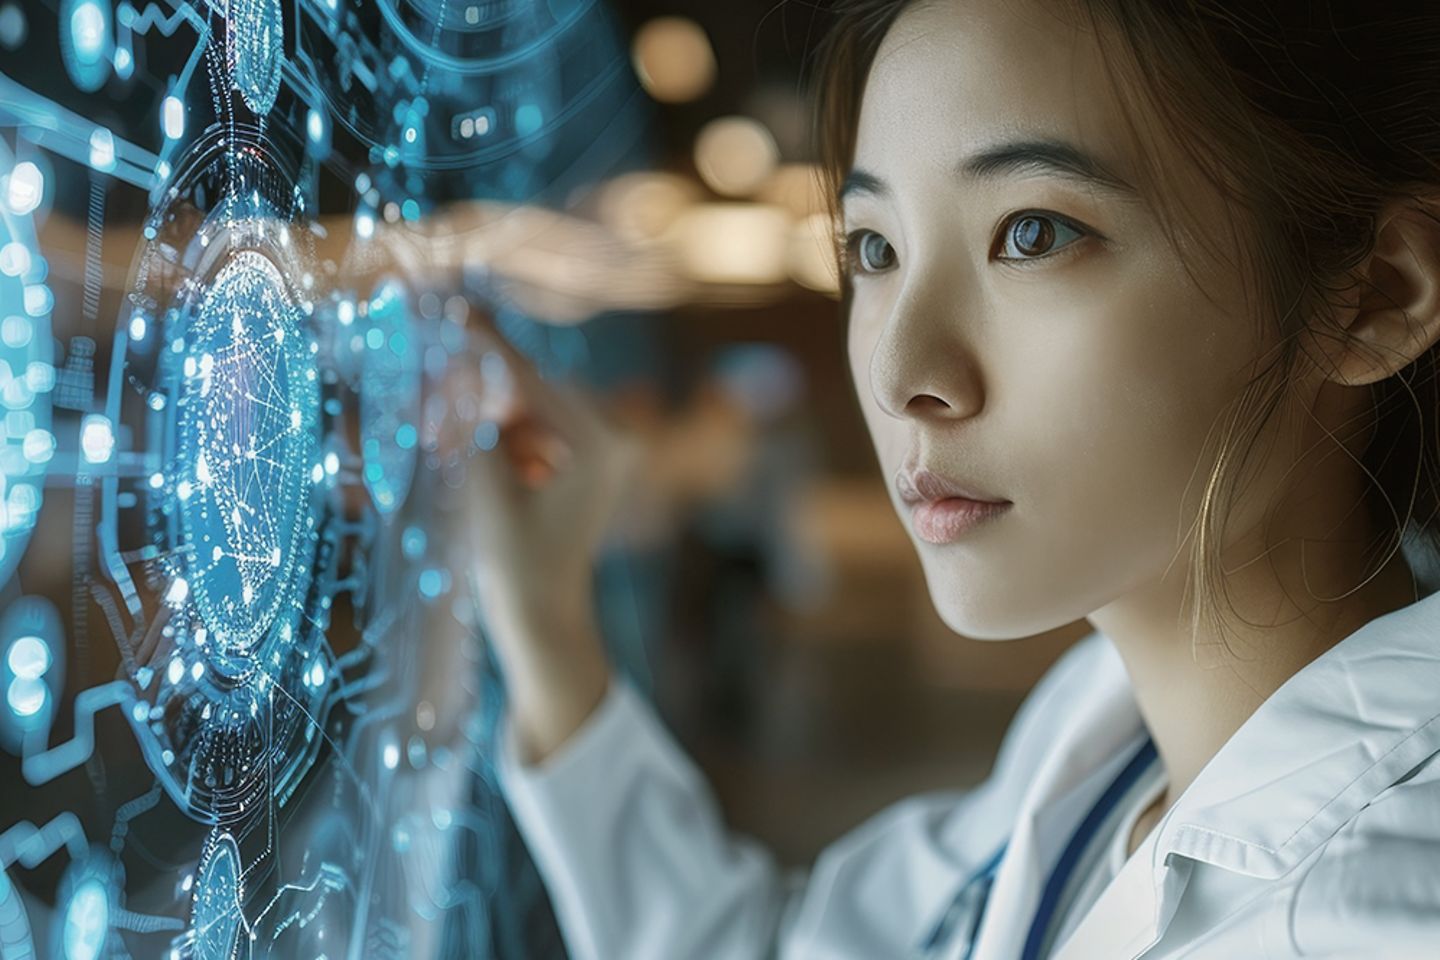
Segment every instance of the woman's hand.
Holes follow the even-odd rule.
[[[512,726],[525,762],[538,762],[558,747],[581,725],[606,692],[610,673],[593,614],[592,565],[611,516],[638,457],[638,444],[611,425],[578,389],[546,382],[487,322],[475,326],[479,362],[450,371],[442,387],[449,406],[441,449],[468,450],[456,538],[463,552],[453,569],[473,576],[483,618],[505,673]]]

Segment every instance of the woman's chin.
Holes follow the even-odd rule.
[[[1030,598],[1006,594],[1001,590],[977,591],[972,583],[968,588],[952,584],[942,584],[931,578],[929,585],[931,601],[942,622],[955,633],[969,639],[984,641],[1010,641],[1035,636],[1067,624],[1076,618],[1057,613],[1051,617],[1045,606]]]

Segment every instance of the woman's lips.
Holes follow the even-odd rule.
[[[926,542],[937,545],[952,543],[977,526],[1000,515],[1014,504],[1007,502],[987,502],[972,500],[961,497],[951,497],[943,499],[924,501],[914,506],[912,516],[913,527],[918,537]]]

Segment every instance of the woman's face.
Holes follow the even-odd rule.
[[[842,204],[855,284],[847,343],[859,396],[894,503],[915,542],[937,610],[954,631],[983,639],[1018,638],[1063,625],[1159,580],[1186,534],[1211,464],[1200,460],[1208,432],[1247,378],[1261,345],[1235,270],[1192,257],[1203,291],[1187,273],[1150,206],[1133,188],[1137,155],[1093,38],[1041,5],[1004,0],[923,0],[903,13],[882,44],[866,84],[851,177]],[[955,503],[916,510],[896,476],[919,470],[1009,507],[957,534]],[[1218,190],[1189,173],[1177,149],[1164,168],[1211,237],[1228,235],[1226,209]],[[918,493],[932,501],[945,491],[921,480]],[[1186,548],[1169,576],[1185,570]]]

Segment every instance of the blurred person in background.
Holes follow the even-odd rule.
[[[846,0],[821,54],[819,116],[829,184],[841,221],[850,371],[895,508],[910,530],[937,611],[958,634],[996,641],[1026,637],[1085,616],[1094,630],[1048,670],[1019,710],[983,785],[904,800],[837,842],[809,870],[784,875],[764,848],[725,829],[708,786],[630,682],[610,670],[594,619],[591,566],[617,502],[636,487],[637,446],[572,389],[544,382],[496,335],[488,343],[510,371],[503,389],[489,382],[482,414],[500,426],[498,453],[473,459],[468,518],[475,582],[509,690],[500,764],[503,790],[545,880],[570,954],[586,960],[773,957],[1119,958],[1304,956],[1425,958],[1440,940],[1440,598],[1411,561],[1440,534],[1440,400],[1435,379],[1440,323],[1440,12],[1418,3],[1384,14],[1347,1],[1313,17],[1308,7],[1086,0],[1060,4],[990,0]]]

